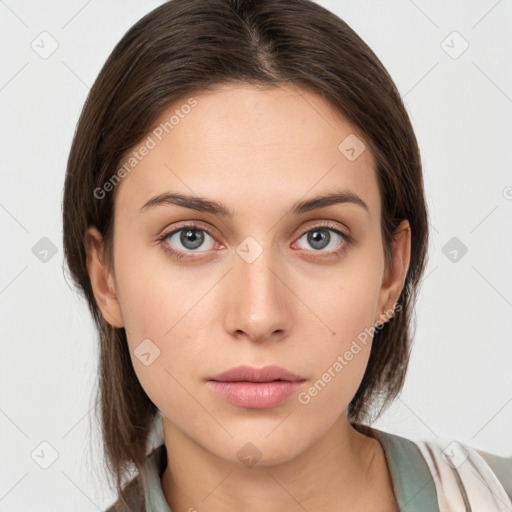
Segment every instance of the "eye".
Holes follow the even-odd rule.
[[[186,225],[179,229],[174,230],[161,236],[159,241],[165,249],[175,254],[178,258],[191,252],[201,252],[211,250],[215,245],[215,241],[209,232],[194,225]],[[195,250],[202,247],[201,251]]]
[[[333,226],[334,225],[329,224],[314,227],[303,234],[298,240],[295,245],[297,245],[302,239],[316,252],[336,253],[342,250],[349,242],[349,237]],[[298,247],[307,249],[309,247]]]

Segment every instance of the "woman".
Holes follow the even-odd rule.
[[[91,90],[80,119],[70,153],[63,200],[65,256],[73,278],[86,297],[100,334],[100,411],[106,458],[120,498],[109,510],[165,511],[298,510],[511,510],[510,461],[478,452],[459,444],[416,443],[366,426],[401,391],[411,342],[410,321],[419,282],[426,264],[428,227],[419,151],[413,129],[396,87],[375,54],[341,19],[310,0],[172,0],[155,9],[133,26],[114,49]],[[150,440],[160,426],[164,439]]]

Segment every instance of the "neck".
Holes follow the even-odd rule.
[[[163,427],[168,463],[162,478],[163,493],[173,512],[182,512],[206,509],[210,512],[252,511],[280,512],[284,510],[384,510],[397,510],[393,489],[383,450],[378,441],[355,430],[343,414],[324,435],[294,457],[278,463],[259,464],[248,466],[218,457],[195,442],[163,417]]]

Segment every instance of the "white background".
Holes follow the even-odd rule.
[[[512,163],[510,152],[512,136],[512,0],[451,1],[392,0],[387,2],[327,0],[319,2],[342,17],[372,48],[390,72],[404,98],[420,143],[431,222],[430,256],[418,303],[416,337],[408,378],[402,395],[375,426],[411,438],[453,438],[502,455],[512,456]],[[89,89],[113,47],[131,25],[161,1],[19,1],[0,2],[0,38],[2,57],[0,70],[1,148],[0,226],[2,243],[0,273],[1,348],[0,367],[0,511],[104,510],[114,497],[103,483],[101,446],[90,411],[96,368],[96,335],[85,304],[63,277],[61,202],[66,161],[78,116]],[[56,450],[59,458],[47,469],[42,469],[30,456],[44,440]],[[57,51],[44,60],[30,46],[44,30],[58,42]],[[48,237],[58,249],[56,255],[43,264],[31,250],[42,237]],[[468,248],[468,253],[453,263],[441,250],[455,236]],[[464,47],[462,37],[470,46],[457,58],[451,58]]]

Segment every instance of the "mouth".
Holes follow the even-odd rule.
[[[293,394],[299,390],[307,379],[299,375],[277,366],[267,366],[260,369],[248,366],[240,366],[206,379],[208,386],[221,397],[233,405],[240,407],[252,409],[266,409],[275,407],[281,404]]]

